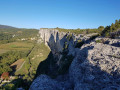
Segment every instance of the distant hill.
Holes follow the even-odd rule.
[[[14,27],[5,25],[0,25],[0,40],[8,40],[13,39],[15,40],[23,38],[31,38],[36,37],[39,31],[40,30],[35,29],[31,29],[19,28]],[[14,38],[13,37],[14,35]],[[2,41],[2,42],[3,42],[4,41]]]
[[[16,28],[11,26],[6,25],[0,25],[0,29],[9,29]]]

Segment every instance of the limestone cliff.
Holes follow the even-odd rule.
[[[66,32],[60,32],[59,30],[51,28],[48,29],[47,27],[47,29],[43,28],[42,27],[39,31],[40,39],[38,41],[39,43],[44,42],[46,46],[47,45],[51,50],[53,54],[54,53],[55,54],[63,51],[65,44],[66,43],[68,45],[69,53],[70,54],[74,55],[75,54],[74,49],[76,48],[74,48],[77,42],[78,39],[79,41],[79,39],[84,41],[84,42],[88,40],[89,40],[90,37],[94,35],[96,35],[96,33],[85,35],[83,37],[83,34],[80,34],[76,35],[72,33]]]
[[[52,50],[51,51],[55,53],[55,52],[59,52],[62,51],[64,44],[65,41],[66,43],[66,38],[65,37],[66,33],[61,32],[61,34],[58,30],[54,29],[40,29],[39,34],[40,34],[40,38],[41,38],[40,42],[44,42],[46,44],[44,45],[50,46],[48,47]]]
[[[58,30],[52,29],[41,29],[39,33],[42,40],[45,44],[49,46],[54,56],[57,53],[59,53],[58,56],[62,55],[58,52],[62,52],[65,47],[65,42],[67,42],[68,48],[67,46],[68,52],[67,56],[68,55],[70,54],[74,56],[74,57],[70,66],[68,70],[68,72],[63,75],[59,75],[54,79],[50,78],[49,76],[45,75],[44,74],[37,77],[33,82],[30,88],[30,90],[38,90],[36,89],[43,90],[95,90],[93,89],[102,90],[100,89],[107,90],[114,90],[112,89],[119,90],[120,88],[120,40],[118,39],[113,39],[101,38],[101,37],[94,39],[91,40],[91,36],[87,35],[83,36],[79,35],[77,36],[73,34],[72,33],[72,38],[68,38],[70,34],[70,33],[59,32]],[[78,40],[80,39],[85,42],[84,43],[80,48],[76,48],[76,41]],[[68,60],[69,62],[69,59],[67,58],[63,60],[66,62]]]

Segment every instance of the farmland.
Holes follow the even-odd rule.
[[[28,71],[26,68],[30,65],[27,62],[27,66],[26,64],[27,61],[28,62],[28,59],[30,55],[30,54],[34,48],[35,46],[36,48],[37,42],[36,44],[37,38],[38,30],[34,29],[21,29],[10,27],[12,28],[7,27],[9,28],[0,28],[0,75],[2,75],[2,73],[7,72],[8,72],[10,76],[15,77],[15,78],[10,80],[9,83],[10,83],[14,85],[18,84],[19,85],[20,85],[19,81],[20,79],[23,84],[25,80],[24,81],[24,76],[27,76],[28,75]],[[1,85],[0,89],[6,89],[3,86],[8,84],[7,82],[5,83],[1,83],[5,81],[3,81],[1,82],[0,80]],[[23,75],[23,77],[22,78],[18,78],[18,75]],[[16,88],[18,87],[16,86],[15,86]],[[14,81],[16,82],[11,82]],[[4,27],[6,27],[5,25]]]
[[[1,50],[0,54],[1,53],[4,51],[5,52],[7,50],[15,50],[19,51],[28,50],[33,47],[33,43],[23,42],[10,42],[12,43],[2,44],[0,46],[0,52]]]

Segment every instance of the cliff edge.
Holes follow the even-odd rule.
[[[86,36],[80,35],[76,35],[69,33],[59,32],[58,30],[50,29],[41,29],[39,32],[41,40],[40,38],[39,42],[44,42],[50,48],[52,53],[53,53],[53,56],[57,57],[56,63],[54,63],[58,65],[58,67],[57,71],[59,71],[63,64],[67,65],[69,65],[64,62],[69,62],[70,58],[67,58],[67,56],[72,55],[71,57],[71,59],[73,55],[73,59],[72,59],[68,69],[65,74],[58,74],[55,78],[51,78],[49,75],[41,74],[35,79],[31,85],[29,90],[89,90],[94,89],[101,90],[101,89],[105,90],[120,89],[120,39],[111,39],[98,37],[95,39],[91,39],[91,35],[84,35]],[[79,40],[83,41],[84,43],[83,42],[80,48],[76,47],[77,44]],[[64,51],[67,51],[66,57],[65,55]],[[64,55],[65,59],[61,59]],[[64,68],[64,66],[62,70],[66,69]],[[67,44],[67,48],[66,46]],[[59,65],[58,63],[59,61]]]

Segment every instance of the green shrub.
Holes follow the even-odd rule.
[[[96,40],[96,43],[102,43],[102,40]]]
[[[69,34],[69,36],[68,34],[66,38],[70,41],[72,38],[72,34]]]
[[[4,90],[4,89],[7,90],[15,90],[15,85],[13,84],[8,84],[4,86],[3,89]]]
[[[100,33],[101,31],[102,30],[94,29],[78,29],[80,28],[76,29],[69,29],[59,28],[55,28],[61,32],[68,32],[78,34],[83,34],[96,33]]]
[[[99,34],[91,36],[89,40],[93,40],[100,35]]]
[[[113,22],[110,26],[106,26],[102,32],[101,31],[101,36],[109,37],[114,38],[120,35],[118,34],[117,33],[119,31],[120,27],[120,20],[118,21],[117,19],[113,25]],[[113,36],[111,36],[111,33],[113,33],[116,32],[116,34]]]
[[[76,45],[75,48],[80,48],[84,43],[84,41],[80,40],[78,40]]]

